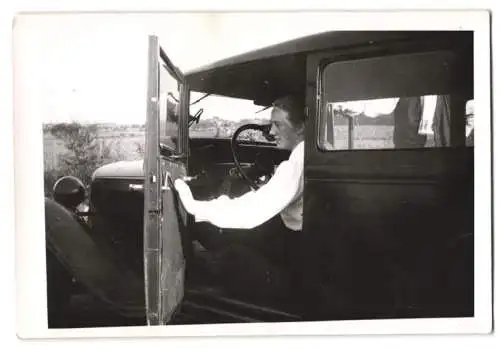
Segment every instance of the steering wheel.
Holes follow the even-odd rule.
[[[238,143],[237,139],[240,133],[246,130],[251,129],[257,130],[261,131],[266,139],[270,141],[274,139],[269,133],[271,125],[246,124],[239,127],[234,133],[231,139],[231,147],[233,159],[237,170],[240,175],[246,180],[253,190],[257,190],[259,187],[256,180],[250,178],[246,172],[243,169],[238,159],[237,153]]]

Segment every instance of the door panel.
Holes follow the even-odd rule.
[[[184,175],[184,166],[179,164],[173,164],[166,161],[162,160],[162,167],[166,174],[166,180],[163,188],[163,214],[161,218],[161,247],[160,282],[161,298],[160,321],[163,324],[168,323],[182,299],[184,295],[184,281],[185,267],[180,230],[177,207],[178,203],[171,184],[173,179]]]
[[[147,317],[149,325],[160,325],[169,322],[182,299],[184,291],[184,274],[185,266],[179,226],[178,202],[172,190],[173,182],[186,174],[185,152],[187,119],[183,115],[185,111],[186,98],[184,80],[178,69],[172,64],[160,46],[157,37],[151,36],[149,40],[149,70],[148,103],[145,167],[145,215],[144,236],[145,281]]]

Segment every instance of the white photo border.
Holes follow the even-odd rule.
[[[36,70],[29,70],[29,61],[36,58],[29,54],[30,45],[23,40],[21,26],[14,26],[14,114],[15,216],[17,307],[17,334],[23,338],[120,337],[204,336],[267,335],[425,334],[449,334],[490,333],[492,326],[492,247],[491,108],[491,80],[490,15],[489,11],[465,10],[461,11],[378,11],[375,15],[370,12],[332,12],[336,30],[474,30],[474,68],[475,114],[489,116],[475,119],[475,184],[475,316],[471,318],[334,321],[285,323],[269,323],[217,325],[181,325],[158,327],[129,327],[70,329],[47,329],[44,214],[43,197],[43,153],[40,149],[43,142],[38,106],[41,97],[35,85],[31,84],[38,74]],[[313,20],[315,13],[311,13],[307,20]],[[382,26],[380,18],[386,18]]]

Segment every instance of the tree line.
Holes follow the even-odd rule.
[[[85,185],[89,185],[93,172],[98,168],[106,164],[126,159],[128,154],[124,154],[121,150],[121,139],[116,139],[109,142],[103,142],[102,139],[103,128],[101,124],[84,124],[76,122],[69,123],[61,123],[46,125],[43,128],[44,134],[49,134],[61,143],[62,147],[57,150],[57,166],[53,168],[45,167],[44,172],[44,187],[46,196],[50,195],[54,184],[58,178],[67,175],[71,175],[77,177],[82,180]],[[144,149],[142,144],[136,143],[136,152],[140,157],[143,153]]]

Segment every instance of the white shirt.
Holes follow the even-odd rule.
[[[192,214],[197,222],[205,221],[221,228],[251,229],[264,223],[276,215],[280,214],[285,226],[292,230],[298,231],[302,229],[303,204],[303,190],[304,182],[303,178],[304,142],[302,141],[292,151],[289,159],[280,163],[271,179],[256,191],[250,191],[239,197],[232,199],[225,195],[209,201],[199,201],[192,199],[188,200],[186,195],[181,195],[186,210]],[[179,191],[184,189],[176,185]]]

